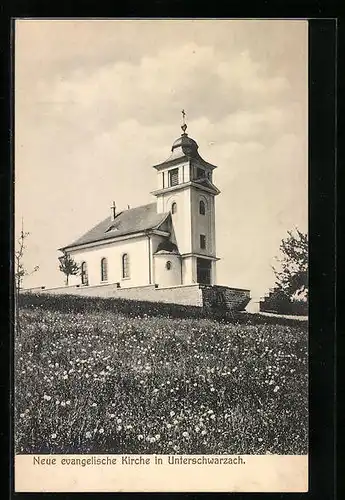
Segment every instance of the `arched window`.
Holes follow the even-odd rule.
[[[201,215],[205,215],[205,204],[203,200],[200,200],[199,205],[199,212]]]
[[[170,270],[172,266],[171,261],[167,261],[166,264],[166,269],[169,270]]]
[[[123,254],[122,259],[122,278],[129,278],[130,274],[129,269],[129,259],[128,254]]]
[[[102,258],[101,261],[101,281],[107,281],[108,279],[108,271],[107,260],[106,258]]]
[[[85,261],[81,263],[81,281],[83,285],[88,285],[88,280],[87,265]]]
[[[177,206],[176,202],[173,202],[171,208],[171,210],[172,214],[176,214],[177,212]]]

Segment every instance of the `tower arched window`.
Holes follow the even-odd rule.
[[[204,215],[205,215],[206,211],[205,206],[205,202],[202,200],[200,200],[199,205],[199,214]]]
[[[106,258],[102,258],[101,261],[101,281],[107,281],[108,279],[108,269],[107,260]]]
[[[85,261],[81,263],[81,283],[84,285],[88,285],[88,280],[87,265]]]
[[[171,212],[172,214],[176,214],[177,212],[177,206],[176,202],[173,202],[171,208]]]
[[[122,278],[129,278],[130,276],[129,261],[129,257],[127,253],[124,253],[122,257]]]

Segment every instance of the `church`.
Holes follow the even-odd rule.
[[[72,243],[59,250],[68,252],[81,267],[81,285],[88,286],[110,282],[119,282],[122,287],[140,286],[154,284],[161,286],[189,285],[197,283],[211,285],[216,284],[216,265],[217,261],[215,239],[215,198],[220,192],[213,182],[213,172],[216,167],[203,159],[198,152],[198,144],[186,133],[187,125],[183,123],[181,136],[173,143],[169,158],[153,167],[157,173],[157,188],[152,193],[156,199],[153,203],[118,212],[114,202],[109,216]]]
[[[216,166],[204,160],[199,153],[198,143],[188,136],[184,110],[183,113],[182,134],[172,144],[170,155],[166,160],[153,166],[156,172],[157,184],[152,194],[156,200],[146,205],[118,211],[114,202],[107,217],[73,242],[59,249],[64,254],[69,254],[80,267],[80,273],[71,285],[48,289],[44,287],[32,291],[43,293],[71,294],[173,303],[203,307],[207,305],[229,309],[243,309],[251,299],[249,290],[217,285],[216,266],[218,259],[216,249],[215,201],[220,191],[214,183],[213,176]]]

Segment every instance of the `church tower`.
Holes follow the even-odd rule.
[[[215,224],[215,198],[220,192],[213,183],[213,170],[217,167],[205,161],[198,153],[198,144],[186,134],[185,112],[182,110],[183,120],[181,136],[173,143],[170,157],[164,162],[154,166],[157,171],[158,189],[153,192],[157,199],[157,213],[171,212],[172,230],[171,241],[177,245],[181,258],[182,276],[181,280],[183,285],[196,283],[207,284],[216,284],[216,263]]]

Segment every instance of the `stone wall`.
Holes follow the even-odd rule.
[[[202,299],[202,294],[199,285],[195,284],[196,285],[185,285],[155,289],[155,301],[158,301],[172,303],[187,305],[192,305],[202,307],[203,304]]]
[[[90,286],[67,286],[56,288],[47,289],[39,288],[33,288],[27,291],[34,293],[67,294],[98,297],[108,297],[155,302],[175,303],[178,304],[199,306],[202,307],[202,296],[200,288],[198,284],[181,286],[158,288],[154,285],[150,285],[135,287],[120,288],[116,282],[111,284],[106,284]]]
[[[25,291],[34,293],[67,294],[98,297],[108,297],[119,298],[142,301],[159,302],[196,306],[203,307],[207,310],[219,310],[219,312],[239,310],[244,310],[250,300],[250,294],[249,290],[231,288],[224,286],[200,285],[200,284],[176,286],[172,287],[157,287],[153,285],[134,287],[120,288],[118,283],[89,286],[67,286],[49,289],[39,288],[35,288]]]
[[[250,300],[250,291],[245,289],[239,289],[216,285],[211,286],[201,285],[203,305],[206,309],[217,310],[224,311],[222,310],[235,311],[244,310]]]

